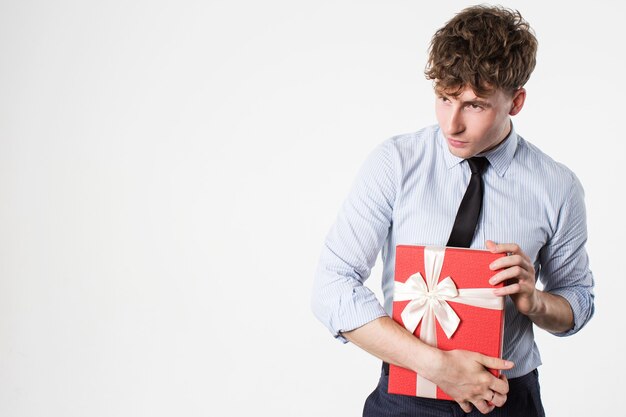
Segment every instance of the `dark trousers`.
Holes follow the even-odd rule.
[[[364,406],[363,417],[445,417],[452,416],[456,417],[467,416],[475,417],[484,416],[475,407],[471,413],[466,414],[455,401],[451,401],[407,396],[387,393],[388,375],[383,371],[377,387],[367,398]],[[487,417],[545,417],[540,395],[540,389],[537,369],[523,376],[509,380],[509,391],[506,402],[502,408],[496,407]]]

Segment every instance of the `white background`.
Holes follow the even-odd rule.
[[[376,386],[380,362],[354,346],[339,344],[313,316],[309,306],[313,274],[323,240],[360,165],[377,144],[391,136],[435,123],[431,85],[422,75],[431,34],[469,2],[369,1],[106,1],[0,1],[0,415],[9,417],[270,415],[277,416],[360,416],[365,397]],[[588,248],[596,281],[596,316],[580,334],[562,340],[537,330],[537,339],[545,363],[540,369],[544,403],[549,416],[611,416],[623,395],[625,365],[615,331],[624,330],[621,295],[626,290],[621,239],[626,233],[623,211],[624,97],[623,19],[616,2],[568,3],[515,1],[506,5],[518,8],[534,28],[540,43],[537,68],[529,83],[526,107],[514,120],[517,132],[577,172],[586,190],[589,230]],[[369,283],[379,293],[380,269],[378,264]]]

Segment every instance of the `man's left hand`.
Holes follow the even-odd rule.
[[[490,278],[489,283],[495,285],[504,282],[505,286],[494,290],[494,295],[503,296],[509,295],[514,303],[519,312],[525,315],[532,315],[536,310],[538,303],[538,292],[535,286],[535,270],[533,264],[530,259],[521,249],[517,244],[511,243],[497,244],[491,240],[487,240],[486,245],[487,249],[494,253],[506,253],[509,255],[496,260],[490,264],[490,269],[494,270],[503,269]]]

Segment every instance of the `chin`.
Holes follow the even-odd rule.
[[[460,149],[449,146],[448,145],[449,152],[453,155],[459,158],[466,159],[467,159],[475,155],[475,154],[471,153],[471,151],[466,149]]]

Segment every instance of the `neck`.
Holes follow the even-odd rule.
[[[502,135],[500,140],[494,145],[482,151],[481,153],[484,153],[492,150],[495,149],[503,143],[510,134],[512,129],[512,124],[510,120],[510,118],[504,130],[504,134]]]

